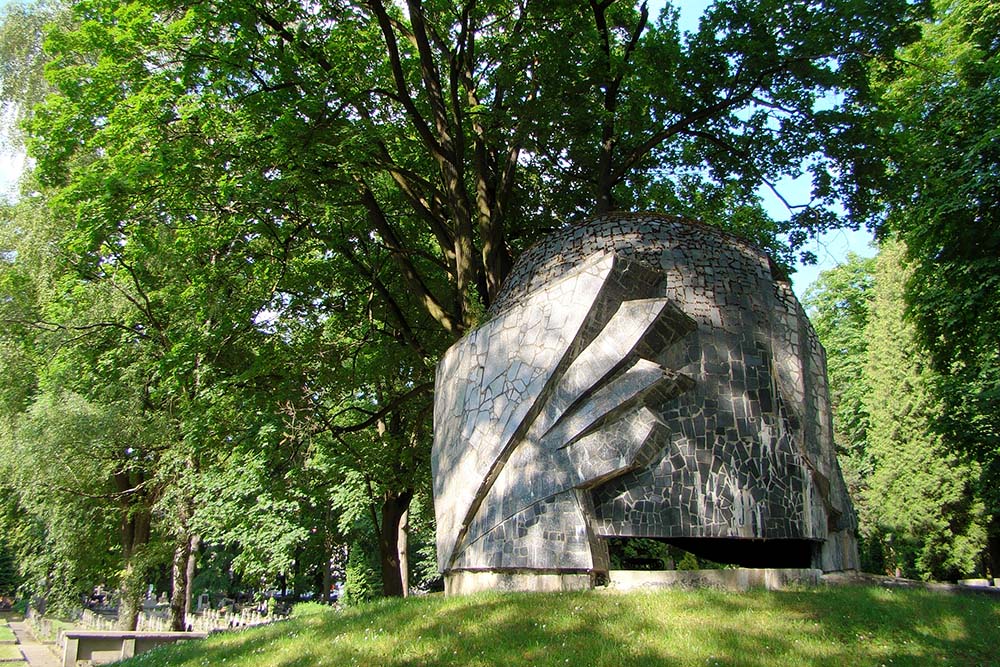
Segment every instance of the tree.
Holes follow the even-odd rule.
[[[20,121],[28,117],[33,106],[41,102],[50,91],[43,72],[47,59],[44,54],[42,45],[46,25],[62,23],[65,27],[70,17],[66,9],[66,3],[55,0],[38,0],[31,3],[6,3],[0,10],[0,86],[0,110],[2,114],[0,150],[23,149]]]
[[[0,597],[14,597],[17,593],[20,583],[20,578],[13,550],[10,546],[7,539],[2,539],[0,542]]]
[[[862,177],[878,163],[865,157],[866,137],[855,136],[868,103],[863,63],[886,56],[910,36],[904,24],[914,10],[905,3],[881,3],[876,11],[841,2],[780,12],[778,7],[732,3],[713,5],[698,32],[683,40],[669,11],[652,23],[646,8],[611,2],[490,5],[409,2],[405,10],[374,1],[341,5],[170,3],[88,2],[80,6],[84,27],[54,39],[56,83],[63,95],[40,112],[33,126],[40,171],[53,184],[66,174],[66,157],[83,149],[148,151],[149,133],[134,131],[124,145],[114,146],[117,123],[138,121],[126,109],[141,110],[148,129],[174,145],[183,142],[182,127],[200,124],[208,102],[259,117],[251,138],[279,145],[262,172],[287,187],[304,178],[324,186],[326,198],[363,216],[366,227],[380,237],[421,307],[444,329],[457,334],[469,326],[480,301],[488,306],[509,267],[511,252],[535,236],[529,217],[553,220],[628,204],[673,206],[693,191],[727,189],[745,203],[757,187],[799,170],[807,158],[815,174],[817,205],[797,213],[796,230],[814,229],[834,222],[826,207],[840,194],[859,215],[867,209]],[[427,235],[438,261],[425,265],[409,251],[417,232]],[[829,90],[843,90],[845,102],[829,110],[818,109],[817,97]],[[145,54],[154,48],[169,55],[148,72]],[[110,86],[138,68],[140,79],[119,89]],[[91,66],[82,56],[91,49],[106,56]],[[571,58],[563,47],[568,34],[575,40]],[[831,181],[827,167],[835,163],[841,176]],[[186,161],[167,159],[162,167],[176,168]],[[444,267],[448,281],[430,279]]]
[[[45,575],[55,575],[47,595],[53,608],[67,609],[120,566],[123,572],[121,590],[124,624],[133,627],[148,562],[151,539],[151,503],[141,482],[141,463],[129,462],[129,447],[134,444],[127,427],[113,409],[101,410],[69,392],[54,396],[41,396],[13,427],[4,441],[3,467],[17,485],[20,505],[39,520],[44,530],[43,544],[48,550]]]
[[[868,446],[870,420],[867,406],[871,379],[867,372],[869,349],[868,329],[873,298],[876,262],[875,258],[863,258],[851,253],[844,264],[821,273],[805,295],[804,304],[818,336],[826,351],[835,443],[847,486],[855,505],[862,517],[867,516],[867,508],[863,506],[869,478],[872,474],[873,462]],[[884,566],[879,539],[869,540],[876,532],[864,524],[860,533],[859,553],[862,568],[871,571],[882,571]]]
[[[93,290],[67,279],[52,251],[54,238],[63,232],[28,200],[10,208],[12,215],[0,224],[0,244],[12,250],[9,260],[0,264],[0,318],[4,323],[1,363],[20,384],[5,386],[0,417],[5,428],[0,445],[0,463],[14,486],[18,505],[36,517],[43,531],[41,561],[59,569],[60,603],[68,604],[106,577],[120,564],[123,624],[134,627],[152,536],[152,511],[163,487],[154,476],[166,429],[162,420],[146,409],[143,377],[149,362],[134,343],[135,331],[118,322],[128,303],[105,284]],[[116,558],[107,551],[115,543],[121,550]]]
[[[890,570],[938,579],[953,579],[976,570],[985,543],[984,508],[976,493],[980,467],[955,452],[956,447],[935,431],[933,425],[942,406],[932,391],[935,372],[926,361],[928,355],[915,337],[912,325],[904,318],[905,286],[910,270],[905,263],[905,249],[898,243],[884,243],[879,256],[869,322],[866,331],[868,348],[866,409],[869,415],[867,453],[873,462],[863,501],[862,524],[872,538],[882,542]]]
[[[849,253],[846,261],[839,266],[823,272],[806,293],[804,303],[812,323],[826,350],[834,420],[835,441],[840,452],[853,455],[862,454],[868,433],[868,416],[865,404],[865,397],[869,390],[866,384],[865,368],[869,341],[866,335],[870,314],[870,302],[873,294],[876,260]]]
[[[1000,571],[1000,499],[995,492],[1000,480],[1000,356],[996,332],[1000,323],[1000,306],[995,296],[1000,285],[1000,220],[997,213],[999,160],[1000,66],[996,37],[1000,29],[1000,7],[987,0],[937,1],[935,20],[923,26],[923,38],[900,53],[904,67],[884,72],[877,82],[893,188],[888,192],[886,228],[905,241],[913,271],[905,297],[919,337],[939,375],[935,390],[946,405],[936,425],[954,444],[980,461],[983,467],[983,494],[993,518],[990,529],[993,572]]]
[[[860,520],[863,565],[871,570],[940,579],[959,577],[974,570],[984,550],[984,518],[980,483],[980,467],[955,451],[957,446],[933,428],[944,406],[933,390],[939,378],[905,314],[905,285],[912,270],[905,262],[905,249],[897,242],[884,242],[877,260],[852,256],[846,264],[823,273],[805,299],[815,326],[828,354],[831,392],[833,398],[835,434]]]
[[[376,343],[385,334],[371,324],[358,326],[339,314],[328,317],[314,348],[321,363],[307,364],[304,384],[310,388],[310,400],[290,408],[300,429],[294,435],[310,445],[309,470],[335,489],[330,498],[339,512],[339,533],[351,537],[360,521],[377,532],[376,544],[381,562],[383,593],[390,595],[406,594],[406,531],[402,528],[412,498],[420,492],[430,495],[429,464],[431,430],[429,396],[433,388],[428,366],[414,363],[412,353],[400,345]],[[369,310],[376,296],[370,288],[357,294]],[[341,293],[345,304],[353,299]]]

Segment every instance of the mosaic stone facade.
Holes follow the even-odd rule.
[[[522,254],[485,323],[450,348],[437,368],[433,467],[439,567],[442,571],[603,572],[609,569],[607,538],[647,537],[678,541],[688,547],[713,541],[715,551],[742,550],[807,545],[808,565],[828,571],[856,568],[855,518],[834,453],[824,352],[787,282],[777,279],[766,255],[752,244],[710,227],[659,214],[613,214],[558,232]]]

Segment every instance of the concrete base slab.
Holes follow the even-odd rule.
[[[769,590],[780,590],[790,585],[800,585],[815,586],[821,582],[822,570],[816,569],[763,568],[738,568],[734,569],[702,570],[641,571],[631,570],[612,570],[609,574],[608,590],[624,591],[648,589],[675,588],[714,588],[732,591],[743,591],[755,588],[763,588]]]
[[[818,569],[770,568],[734,568],[730,569],[651,571],[629,570],[613,570],[608,573],[604,590],[615,591],[673,588],[713,588],[731,591],[743,591],[755,588],[780,590],[791,586],[819,586],[823,580],[823,572]],[[521,571],[452,571],[445,576],[445,594],[450,595],[465,595],[487,590],[496,591],[515,591],[548,592],[589,590],[595,587],[595,575],[591,573],[552,573]]]
[[[445,595],[465,595],[487,590],[500,591],[554,592],[588,590],[594,587],[593,575],[589,573],[538,573],[518,571],[452,571],[445,575]]]

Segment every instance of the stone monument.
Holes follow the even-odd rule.
[[[439,565],[451,593],[493,587],[542,590],[590,587],[609,567],[607,540],[625,537],[657,538],[718,561],[757,567],[819,568],[825,571],[856,569],[855,518],[834,451],[824,351],[788,283],[759,248],[719,229],[662,214],[610,214],[558,231],[522,254],[483,324],[450,348],[437,367],[432,461]]]

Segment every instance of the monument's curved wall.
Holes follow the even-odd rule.
[[[774,275],[768,256],[751,244],[711,227],[660,214],[612,214],[559,231],[522,254],[484,324],[450,348],[438,366],[433,467],[441,571],[469,570],[600,571],[609,567],[605,537],[638,536],[672,539],[692,550],[710,544],[713,558],[746,563],[739,552],[779,555],[784,545],[807,546],[806,558],[825,571],[856,568],[855,519],[834,453],[824,352],[787,282]]]

